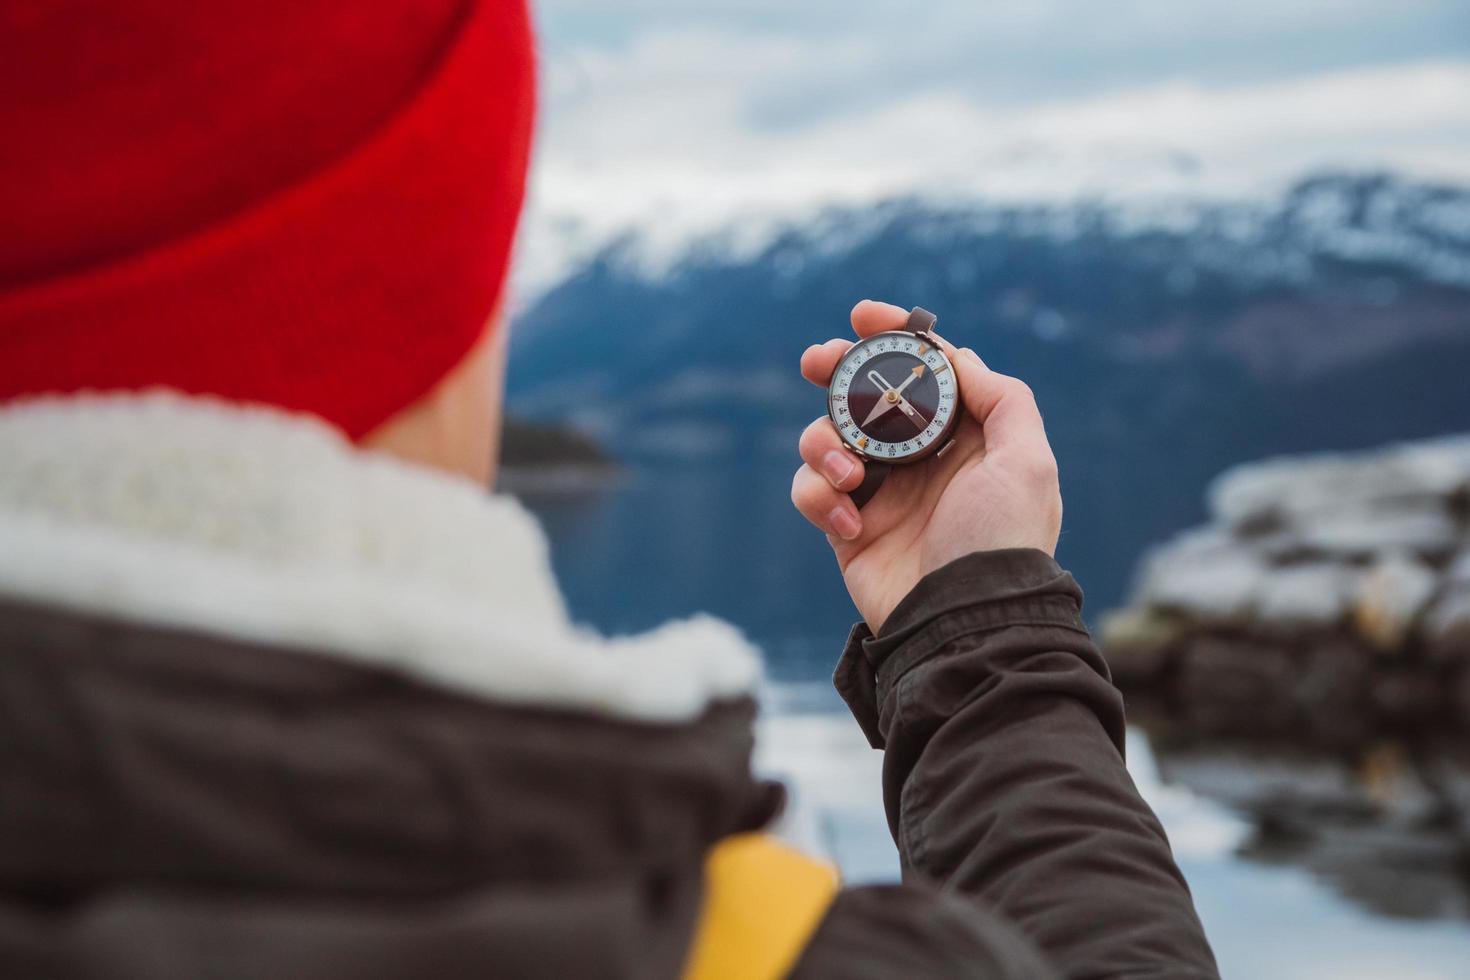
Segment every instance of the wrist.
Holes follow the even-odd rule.
[[[1075,581],[1048,553],[1031,547],[972,552],[925,575],[885,619],[878,634],[861,623],[853,629],[833,680],[875,748],[882,746],[878,715],[892,688],[908,670],[938,654],[958,638],[1019,627],[1084,637],[1088,634],[1081,618],[1082,594]]]
[[[873,638],[884,643],[901,642],[950,613],[963,613],[967,622],[980,618],[1004,624],[1008,620],[1034,620],[1049,624],[1083,628],[1080,613],[1083,599],[1080,587],[1046,550],[1028,546],[975,550],[957,557],[926,573],[890,612]]]

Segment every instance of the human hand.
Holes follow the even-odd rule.
[[[877,634],[890,613],[923,576],[953,560],[976,551],[1026,546],[1053,554],[1059,533],[1062,508],[1056,466],[1032,392],[1022,381],[991,371],[971,349],[958,350],[941,338],[940,343],[954,365],[965,413],[955,430],[955,446],[941,458],[933,455],[915,464],[896,466],[877,494],[860,513],[847,495],[864,480],[864,462],[845,447],[828,416],[821,416],[805,430],[798,445],[803,463],[793,479],[792,500],[799,511],[828,537],[851,597],[871,630]],[[865,300],[855,305],[850,318],[858,337],[904,328],[909,313],[891,304]],[[808,381],[825,388],[852,341],[836,339],[808,348],[801,357],[801,372]]]

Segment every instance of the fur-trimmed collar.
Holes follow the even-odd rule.
[[[732,626],[706,617],[672,623],[639,637],[605,640],[569,623],[540,529],[518,504],[474,485],[356,449],[333,429],[307,416],[161,392],[35,399],[0,407],[0,594],[162,625],[193,628],[270,645],[291,645],[395,667],[457,690],[505,702],[547,705],[655,721],[689,719],[711,702],[752,692],[760,676],[759,656]]]

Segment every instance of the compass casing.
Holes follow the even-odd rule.
[[[933,455],[948,445],[961,414],[958,387],[953,365],[933,337],[925,332],[887,331],[860,340],[840,359],[828,388],[828,412],[842,440],[849,449],[865,459],[895,464],[913,463]]]

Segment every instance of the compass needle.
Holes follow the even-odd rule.
[[[895,406],[896,402],[891,402],[885,398],[879,400],[871,411],[861,424],[861,427],[865,428],[877,419]]]
[[[884,397],[879,399],[872,410],[859,427],[865,428],[888,411],[897,406],[899,399],[895,393],[902,389],[895,389],[877,370],[870,370],[866,373],[868,378],[880,391],[884,392]]]

